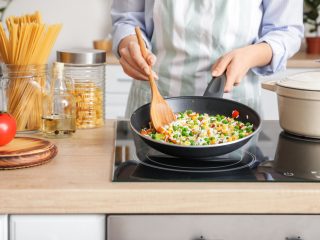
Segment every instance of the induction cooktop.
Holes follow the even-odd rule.
[[[241,148],[233,152],[226,155],[204,159],[186,158],[179,158],[171,156],[159,152],[146,145],[141,139],[134,139],[131,133],[129,121],[121,120],[116,121],[116,129],[114,166],[113,181],[116,182],[315,182],[320,181],[320,140],[298,137],[284,132],[280,127],[278,121],[263,121],[260,133]]]

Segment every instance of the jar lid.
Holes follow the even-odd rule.
[[[316,91],[320,91],[320,71],[318,72],[307,72],[291,75],[277,82],[277,85],[284,87],[297,89],[302,90]]]
[[[62,50],[57,51],[57,61],[60,62],[68,64],[101,64],[106,62],[106,52],[102,50],[91,49],[81,48],[74,48],[70,49]]]

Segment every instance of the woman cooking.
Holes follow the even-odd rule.
[[[285,69],[287,59],[299,50],[303,33],[303,0],[160,0],[115,0],[112,7],[113,31],[113,50],[118,57],[125,73],[137,80],[133,82],[130,92],[125,116],[129,117],[136,108],[150,101],[150,88],[147,81],[149,72],[148,64],[153,65],[154,74],[158,81],[158,87],[163,96],[202,95],[212,77],[221,75],[226,72],[227,79],[225,87],[225,96],[248,105],[259,111],[260,87],[258,75],[267,75]],[[142,57],[134,29],[137,25],[141,28],[146,45],[149,50],[149,54],[146,60]]]

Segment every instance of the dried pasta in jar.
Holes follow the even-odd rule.
[[[104,109],[105,74],[105,68],[106,54],[104,51],[91,49],[72,49],[68,50],[57,51],[57,61],[65,63],[65,77],[69,77],[73,79],[75,88],[74,92],[76,100],[76,125],[77,129],[92,128],[100,127],[104,125],[105,114]]]
[[[87,82],[83,83],[79,82],[75,84],[76,109],[76,128],[90,128],[99,127],[103,126],[104,121],[103,110],[104,106],[103,101],[103,89],[93,82]]]

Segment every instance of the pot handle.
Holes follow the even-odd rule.
[[[262,88],[273,92],[276,92],[277,87],[276,82],[277,81],[271,80],[273,81],[269,81],[263,82],[261,84]]]
[[[207,97],[211,97],[222,98],[224,93],[224,89],[226,82],[226,77],[225,73],[220,76],[216,77],[213,77],[209,83],[203,95],[203,96]]]

